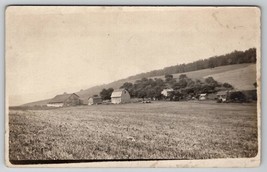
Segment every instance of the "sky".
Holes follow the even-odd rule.
[[[178,64],[190,62],[228,53],[237,50],[244,50],[254,47],[258,47],[260,42],[260,32],[259,9],[252,7],[180,7],[75,7],[51,6],[47,7],[41,6],[7,7],[6,14],[6,87],[9,105],[20,105],[29,102],[51,98],[58,94],[65,92],[71,93],[97,85],[105,84],[137,74]]]

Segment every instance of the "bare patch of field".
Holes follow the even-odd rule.
[[[256,66],[255,64],[251,64],[246,67],[232,70],[226,71],[224,73],[220,73],[212,74],[205,77],[207,77],[211,76],[212,77],[216,80],[220,82],[227,82],[234,86],[234,88],[236,88],[240,90],[251,90],[255,89],[255,86],[253,85],[256,81]]]
[[[97,159],[198,159],[221,158],[231,158],[252,157],[256,156],[258,150],[257,145],[257,125],[256,104],[218,104],[211,102],[154,102],[150,104],[138,104],[106,105],[73,107],[48,110],[29,110],[25,111],[15,110],[11,110],[9,114],[10,137],[9,144],[10,160],[70,160],[88,159],[92,160]]]

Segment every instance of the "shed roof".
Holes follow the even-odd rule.
[[[87,99],[96,99],[94,100],[99,99],[103,99],[100,97],[90,97]]]
[[[120,97],[122,96],[123,92],[124,91],[128,91],[124,89],[116,89],[118,90],[114,90],[112,93],[111,98]]]
[[[165,88],[167,89],[163,89],[164,92],[164,90],[167,91],[174,91],[174,89],[170,88]]]
[[[72,95],[74,94],[75,95],[78,97],[80,97],[74,93],[70,94],[65,94],[67,93],[60,95],[56,95],[54,98],[49,101],[49,103],[62,103],[66,100]]]

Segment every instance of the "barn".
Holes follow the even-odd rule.
[[[80,104],[80,101],[79,96],[74,93],[70,94],[64,93],[65,94],[58,95],[56,96],[48,102],[47,106],[50,107],[60,107],[71,106],[75,106]]]
[[[102,102],[102,98],[100,97],[89,97],[88,101],[88,105],[90,105],[101,104]]]
[[[117,89],[119,90],[115,90],[112,92],[111,99],[111,103],[115,104],[126,103],[130,102],[130,95],[128,91],[124,89]]]

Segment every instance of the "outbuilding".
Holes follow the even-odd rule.
[[[205,93],[199,95],[199,100],[206,100],[207,98],[207,94]]]
[[[80,104],[80,101],[79,96],[74,93],[70,94],[64,93],[65,94],[55,96],[55,97],[48,102],[47,106],[50,107],[60,107],[71,106],[75,106]]]
[[[117,89],[119,90],[115,90],[112,92],[111,99],[111,103],[116,104],[125,103],[129,103],[130,101],[130,95],[128,91],[124,89]]]
[[[226,102],[228,97],[228,91],[220,91],[218,92],[217,93],[217,101],[220,102]]]
[[[93,105],[102,104],[102,98],[100,97],[90,97],[88,100],[88,105]]]

